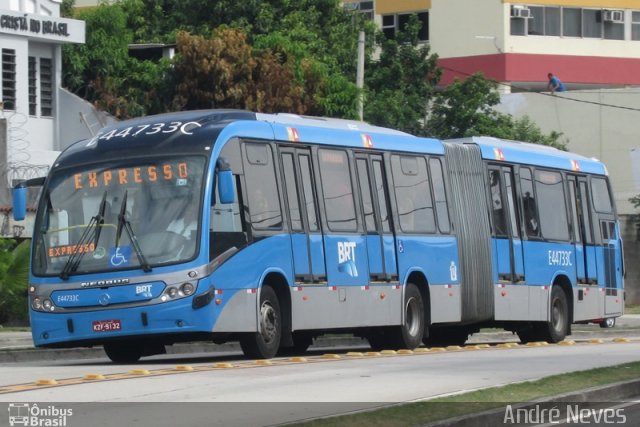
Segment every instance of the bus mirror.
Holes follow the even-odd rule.
[[[12,195],[13,203],[13,216],[15,221],[20,221],[25,220],[27,208],[27,195],[28,197],[27,189],[30,187],[40,187],[44,185],[45,177],[40,177],[27,180],[13,181],[14,186]]]
[[[14,220],[19,221],[24,220],[26,216],[27,204],[27,189],[23,181],[17,185],[13,190],[13,214]]]
[[[219,202],[223,204],[229,204],[235,202],[235,197],[233,181],[233,175],[231,170],[227,170],[223,171],[218,171],[218,193],[220,198]]]
[[[233,174],[229,164],[226,160],[221,158],[217,163],[217,179],[219,202],[223,204],[230,204],[235,202],[235,195],[233,178]]]

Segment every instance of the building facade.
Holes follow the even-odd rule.
[[[345,0],[345,7],[369,13],[387,35],[401,27],[411,13],[416,13],[424,25],[421,40],[429,43],[433,52],[440,56],[440,64],[444,69],[443,84],[449,84],[456,77],[463,78],[480,70],[489,78],[505,83],[503,92],[526,90],[547,90],[547,73],[552,72],[561,78],[570,90],[640,85],[640,0],[390,0],[356,1]]]
[[[15,179],[26,179],[45,174],[62,147],[61,134],[64,124],[61,102],[61,46],[66,43],[85,43],[85,25],[83,21],[61,18],[59,12],[61,0],[0,0],[0,43],[2,78],[0,82],[1,101],[0,106],[0,212],[0,236],[15,236],[26,237],[21,232],[32,227],[12,223],[9,213],[11,201],[9,189]]]

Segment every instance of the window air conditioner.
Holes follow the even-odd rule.
[[[513,6],[511,10],[511,17],[514,18],[531,18],[531,12],[529,8],[525,6]]]
[[[620,10],[604,10],[603,13],[603,21],[607,22],[618,23],[623,23],[624,21],[624,11]]]

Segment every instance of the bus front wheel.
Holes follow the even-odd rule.
[[[260,293],[260,305],[258,315],[258,332],[243,334],[240,338],[240,345],[245,355],[250,358],[261,359],[268,359],[274,357],[277,353],[280,345],[282,324],[279,300],[273,288],[269,286],[263,286]]]
[[[404,322],[395,331],[396,347],[400,348],[413,349],[420,345],[424,334],[425,320],[423,299],[416,285],[408,283],[405,290],[404,307]]]

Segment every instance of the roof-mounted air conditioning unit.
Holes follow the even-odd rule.
[[[624,11],[620,10],[604,10],[603,13],[603,22],[620,23],[624,23]]]
[[[511,9],[511,17],[514,18],[522,18],[527,19],[532,17],[530,9],[528,7],[519,5],[514,5]]]

